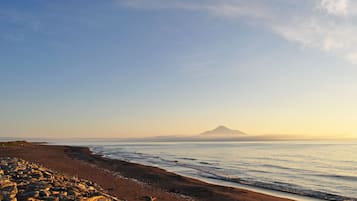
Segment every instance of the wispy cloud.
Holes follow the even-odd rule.
[[[271,31],[287,40],[295,43],[304,47],[315,48],[319,49],[330,54],[336,55],[352,63],[357,64],[357,39],[355,36],[357,33],[357,0],[256,0],[247,1],[243,0],[198,0],[194,1],[186,0],[118,0],[122,5],[134,8],[147,9],[181,9],[190,10],[194,12],[204,12],[215,16],[231,18],[249,23],[258,24],[265,27]]]
[[[320,4],[322,9],[331,14],[339,16],[347,15],[349,10],[350,2],[349,0],[321,0],[321,2]]]

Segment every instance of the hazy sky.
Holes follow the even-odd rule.
[[[1,0],[0,5],[0,136],[59,137],[117,137],[177,134],[195,134],[222,124],[252,134],[295,134],[311,136],[332,135],[336,137],[349,136],[357,137],[357,1],[353,0],[151,0],[81,0],[72,1],[50,0]]]

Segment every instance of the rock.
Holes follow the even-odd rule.
[[[53,179],[53,177],[51,173],[47,171],[44,171],[43,173],[43,177],[47,179]]]
[[[57,186],[52,187],[51,190],[56,191],[63,191],[67,189],[63,186],[59,186],[59,184],[57,184]]]
[[[27,191],[25,192],[21,195],[19,196],[24,197],[39,197],[39,191],[35,190],[36,191]]]
[[[90,191],[95,191],[96,190],[93,186],[89,186],[88,189]]]
[[[0,189],[7,188],[5,187],[10,187],[16,185],[16,183],[12,182],[8,179],[3,179],[5,180],[0,180]]]
[[[96,197],[84,198],[79,201],[112,201],[112,199],[102,196],[94,196]]]
[[[41,201],[41,200],[36,198],[30,197],[26,199],[28,200],[26,201]]]
[[[0,196],[1,194],[3,198],[1,199],[0,200],[12,200],[17,197],[16,196],[18,192],[17,186],[16,183],[6,180],[5,181],[1,183],[0,192]]]
[[[76,197],[80,197],[81,193],[79,191],[70,189],[69,191],[68,189],[68,195],[72,196],[76,198]]]
[[[31,174],[31,177],[34,178],[39,179],[43,177],[42,173],[38,172]]]
[[[40,190],[39,195],[41,197],[49,197],[51,193],[47,190],[45,188],[44,190]]]
[[[90,181],[78,179],[77,177],[69,177],[56,173],[37,164],[28,162],[21,159],[6,157],[0,158],[0,201],[17,201],[17,199],[21,200],[36,201],[63,201],[70,200],[107,201],[117,201],[118,199],[101,192],[104,191],[97,185]]]
[[[87,190],[87,188],[85,184],[81,183],[80,184],[79,182],[78,187],[83,190]]]
[[[51,194],[54,195],[59,195],[61,193],[58,191],[52,191]]]
[[[156,197],[150,196],[144,196],[144,200],[147,201],[155,201],[158,199]]]

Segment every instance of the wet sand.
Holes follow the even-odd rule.
[[[175,174],[156,167],[147,166],[123,161],[105,158],[99,155],[93,154],[87,147],[60,146],[24,143],[22,146],[18,144],[9,146],[0,145],[0,157],[7,156],[20,158],[41,164],[46,167],[69,176],[76,176],[80,178],[92,181],[98,184],[110,194],[116,197],[130,201],[141,201],[146,200],[148,196],[156,197],[158,201],[164,200],[167,201],[185,201],[189,200],[206,201],[288,201],[289,199],[276,197],[243,189],[222,186],[210,184],[194,179]]]

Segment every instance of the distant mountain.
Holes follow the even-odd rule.
[[[243,132],[238,130],[233,130],[224,126],[218,126],[218,127],[212,130],[207,131],[200,134],[199,136],[202,137],[219,137],[217,138],[224,137],[239,137],[243,135],[245,135],[247,134]]]

